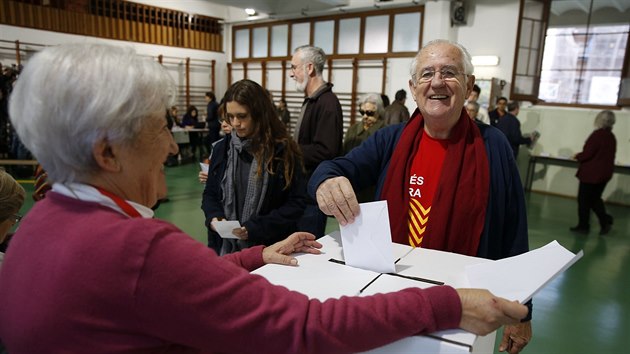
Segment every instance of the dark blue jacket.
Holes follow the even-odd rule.
[[[269,245],[284,239],[293,232],[297,231],[296,222],[302,216],[308,197],[306,193],[306,179],[300,164],[297,160],[291,186],[285,190],[284,163],[280,160],[274,160],[274,174],[269,176],[269,182],[263,205],[259,214],[250,218],[247,222],[241,224],[247,228],[249,241],[256,245]],[[221,188],[221,182],[227,166],[227,154],[231,135],[227,136],[215,145],[209,166],[208,177],[204,191],[201,207],[206,217],[206,226],[208,226],[214,217],[225,218],[223,203],[223,194]],[[282,156],[284,145],[277,145],[276,150],[276,156]],[[220,236],[209,228],[209,238]]]
[[[520,254],[528,251],[528,236],[524,192],[511,147],[503,134],[495,128],[484,124],[477,124],[484,139],[490,168],[490,188],[484,228],[477,253],[478,258],[499,259]],[[359,191],[368,186],[376,184],[376,200],[380,200],[380,195],[392,154],[406,123],[402,123],[380,129],[359,146],[351,151],[346,156],[323,162],[315,171],[308,185],[308,194],[314,197],[318,186],[326,179],[338,176],[345,176],[350,180],[355,191]]]

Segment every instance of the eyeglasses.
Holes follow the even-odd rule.
[[[21,221],[22,217],[21,215],[17,214],[13,214],[8,218],[14,223],[12,224],[17,224]]]
[[[428,82],[432,80],[435,76],[436,72],[439,72],[442,79],[448,81],[456,80],[456,76],[463,74],[452,68],[443,68],[438,71],[432,70],[425,70],[420,73],[419,78],[419,82]]]
[[[368,117],[372,117],[377,113],[374,111],[369,111],[359,110],[360,115],[362,116],[367,115]]]

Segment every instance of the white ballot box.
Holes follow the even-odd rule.
[[[318,239],[323,246],[321,255],[301,254],[296,256],[299,263],[298,268],[278,265],[266,265],[252,272],[267,278],[272,284],[281,285],[304,294],[312,299],[324,300],[344,296],[366,296],[378,293],[388,293],[411,287],[426,288],[438,285],[447,285],[457,288],[487,288],[496,295],[512,300],[527,301],[546,284],[582,257],[583,253],[573,254],[554,241],[547,245],[523,254],[496,261],[452,253],[397,244],[392,244],[393,259],[397,260],[395,264],[395,273],[381,273],[352,267],[345,265],[340,232],[336,232]],[[496,331],[486,336],[478,336],[459,328],[406,338],[366,353],[493,353]]]
[[[318,239],[323,246],[321,255],[304,254],[298,255],[299,267],[291,267],[270,264],[251,272],[263,276],[273,283],[302,293],[313,299],[323,300],[345,296],[360,296],[397,291],[405,288],[416,287],[424,288],[434,286],[439,282],[459,288],[465,283],[464,266],[487,260],[445,252],[412,248],[412,247],[393,243],[393,251],[395,259],[400,259],[396,265],[397,273],[436,281],[432,283],[355,268],[343,264],[343,254],[339,231]],[[462,330],[448,330],[425,336],[412,336],[368,352],[368,353],[378,353],[493,353],[496,331],[484,338]]]

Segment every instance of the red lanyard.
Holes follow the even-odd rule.
[[[130,217],[133,218],[137,217],[141,217],[141,214],[137,210],[124,200],[110,192],[96,186],[92,186],[95,188],[102,194],[110,198],[117,206],[121,208],[122,211]]]

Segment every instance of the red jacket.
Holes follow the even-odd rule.
[[[580,182],[585,183],[597,184],[607,182],[612,178],[616,149],[616,140],[614,135],[609,127],[595,130],[586,141],[582,151],[575,156],[579,163],[579,167],[576,176]]]

